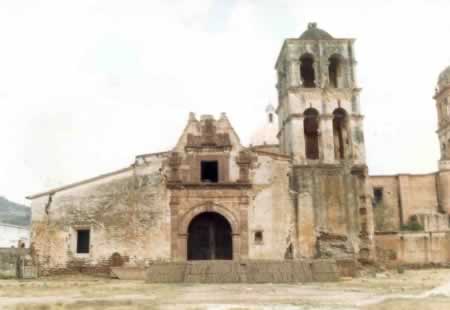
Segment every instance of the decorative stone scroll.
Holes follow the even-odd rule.
[[[220,133],[222,134],[216,132],[216,127],[213,120],[205,120],[205,121],[201,129],[201,135],[197,136],[192,134],[188,134],[186,148],[201,148],[205,147],[216,148],[227,148],[231,147],[231,142],[228,133]]]

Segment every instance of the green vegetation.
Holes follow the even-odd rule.
[[[401,226],[401,230],[408,231],[424,231],[424,227],[418,222],[417,216],[414,215],[410,217],[408,223]]]

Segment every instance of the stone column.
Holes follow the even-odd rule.
[[[341,61],[340,66],[341,64],[341,76],[338,76],[338,79],[340,83],[339,86],[341,88],[350,88],[351,84],[351,63],[349,60],[342,58]]]
[[[355,163],[359,164],[363,164],[366,162],[365,145],[363,126],[363,116],[359,115],[351,115],[352,122],[351,129],[351,134],[352,156]]]
[[[294,156],[294,164],[301,164],[305,162],[305,148],[304,125],[304,117],[302,113],[301,115],[293,117],[288,124],[289,136],[288,140],[290,143],[292,148],[292,152]]]
[[[329,71],[328,73],[329,63],[328,58],[324,57],[321,57],[321,65],[319,66],[320,70],[320,87],[322,88],[329,87],[330,82],[329,81]]]
[[[241,239],[239,234],[233,234],[232,237],[232,246],[233,256],[233,260],[240,260],[241,258],[240,253],[241,243],[240,239]]]
[[[170,237],[171,243],[171,259],[175,261],[185,260],[188,256],[184,257],[183,256],[180,250],[180,236],[178,230],[178,215],[179,197],[178,197],[172,193],[172,196],[169,203],[170,207],[170,217],[171,233]]]
[[[344,158],[347,159],[353,159],[355,154],[354,149],[353,133],[355,126],[354,119],[352,115],[348,114],[347,119],[346,130],[343,131],[344,135],[344,143],[345,147],[344,152]],[[348,140],[348,144],[346,143]]]
[[[289,87],[300,87],[302,83],[301,84],[300,69],[300,60],[298,59],[291,59],[289,62]]]
[[[357,61],[354,59],[352,59],[349,64],[351,67],[350,69],[352,73],[353,78],[351,82],[351,87],[356,88],[358,87],[358,85],[356,81],[358,80],[356,71]]]
[[[332,115],[326,114],[320,117],[321,147],[320,145],[322,151],[324,163],[334,163],[335,161],[334,147],[333,128],[333,119]]]
[[[188,235],[186,234],[181,234],[183,235],[179,235],[178,242],[178,246],[179,256],[175,259],[178,261],[186,261],[188,260],[187,245],[188,239]]]
[[[355,91],[354,89],[352,96],[352,113],[355,114],[359,115],[361,112],[360,108],[359,91],[357,90]]]
[[[249,250],[249,246],[248,223],[248,210],[250,201],[248,195],[244,195],[239,198],[239,235],[236,239],[237,236],[233,236],[233,243],[237,239],[240,241],[236,244],[236,248],[233,244],[233,252],[237,254],[235,259],[244,260],[248,258]]]
[[[313,65],[315,77],[314,83],[315,85],[315,87],[320,87],[321,83],[320,71],[320,67],[319,58],[315,58],[314,61]]]

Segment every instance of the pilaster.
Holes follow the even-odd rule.
[[[323,160],[325,164],[330,164],[335,162],[334,148],[333,131],[333,120],[332,115],[326,114],[328,115],[322,115],[320,118],[321,145],[321,147],[323,156]]]

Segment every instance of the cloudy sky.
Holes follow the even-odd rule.
[[[363,91],[361,100],[366,117],[365,128],[368,153],[368,163],[371,174],[424,173],[436,170],[439,155],[436,134],[436,112],[432,97],[439,72],[450,64],[450,0],[379,0],[375,1],[331,0],[106,0],[0,0],[0,101],[1,105],[0,138],[2,145],[0,156],[0,194],[18,202],[26,202],[24,196],[57,186],[128,166],[137,154],[167,150],[173,146],[185,124],[190,110],[199,114],[216,114],[225,111],[245,144],[264,119],[264,110],[269,101],[276,105],[274,62],[284,39],[298,36],[305,30],[307,23],[313,21],[336,37],[352,37],[357,39],[356,48],[359,81]]]

